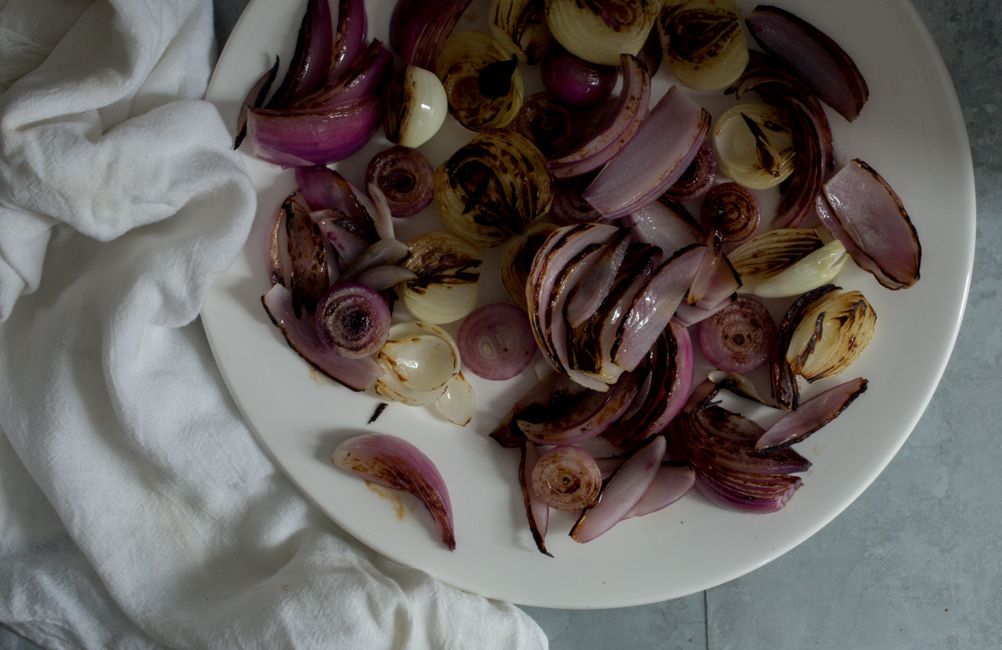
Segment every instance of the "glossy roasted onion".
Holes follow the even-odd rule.
[[[859,291],[836,291],[829,293],[812,304],[793,332],[786,353],[786,360],[793,374],[804,377],[809,383],[839,374],[856,361],[872,339],[877,317],[869,303]]]
[[[405,147],[416,148],[431,139],[441,127],[448,112],[448,103],[444,86],[435,74],[425,69],[413,66],[396,69],[391,75],[384,98],[385,107],[384,132],[389,141]]]
[[[738,184],[751,189],[760,190],[779,185],[791,175],[794,169],[795,152],[791,130],[786,124],[785,117],[778,108],[762,103],[748,103],[732,107],[719,117],[712,131],[712,137],[722,171]]]
[[[422,153],[412,148],[396,145],[373,156],[366,168],[366,182],[374,184],[381,190],[393,217],[403,218],[415,215],[431,203],[434,193],[434,169]]]
[[[547,214],[552,200],[552,180],[542,153],[525,137],[508,130],[494,130],[479,135],[457,151],[435,171],[435,199],[443,220],[449,228],[461,237],[482,248],[498,246],[525,229],[529,223]]]
[[[490,32],[496,42],[504,49],[516,55],[521,63],[538,64],[554,41],[546,24],[544,0],[492,0],[488,14]]]
[[[366,357],[378,351],[387,340],[390,324],[390,310],[384,299],[378,292],[363,284],[352,282],[340,282],[333,285],[319,301],[315,316],[318,335],[325,344],[346,358]]]
[[[679,82],[688,87],[698,90],[715,90],[725,88],[736,80],[749,60],[748,50],[741,27],[739,12],[733,0],[664,0],[657,22],[657,28],[669,69]]]
[[[457,31],[449,36],[438,60],[435,71],[444,86],[451,114],[465,127],[471,130],[481,132],[505,126],[513,120],[521,105],[523,96],[522,78],[516,67],[517,59],[503,49],[486,33],[474,31]]]
[[[415,237],[407,244],[411,254],[404,263],[404,267],[415,273],[418,278],[404,284],[401,293],[405,305],[414,317],[426,322],[439,324],[453,322],[464,317],[475,308],[478,296],[481,260],[478,249],[455,235],[442,231],[432,231]]]
[[[754,193],[735,183],[729,182],[717,185],[710,189],[704,200],[701,211],[704,221],[718,233],[723,243],[740,243],[752,238],[761,220],[761,206],[758,198]]]
[[[637,55],[643,47],[654,24],[660,4],[655,0],[546,0],[546,19],[551,32],[556,39],[566,50],[585,61],[606,65],[619,65],[621,54]]]
[[[546,239],[558,226],[540,221],[530,225],[525,232],[510,239],[503,247],[500,265],[500,271],[502,282],[514,304],[526,310],[526,283],[534,258]]]

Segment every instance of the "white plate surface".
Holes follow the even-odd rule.
[[[295,484],[330,517],[370,548],[468,591],[521,604],[560,608],[605,608],[657,602],[701,591],[745,574],[787,552],[828,523],[865,490],[903,444],[929,402],[947,364],[961,321],[971,276],[975,230],[974,182],[968,139],[954,89],[934,43],[908,0],[847,0],[837,3],[789,0],[780,4],[828,32],[853,57],[870,86],[870,101],[852,125],[830,111],[839,166],[857,156],[875,167],[901,195],[923,244],[922,280],[909,291],[890,292],[850,264],[838,279],[840,286],[862,289],[879,315],[875,341],[849,372],[869,378],[870,389],[834,423],[797,448],[814,463],[802,487],[782,512],[763,516],[724,511],[694,493],[665,511],[623,523],[590,544],[578,545],[567,536],[572,520],[553,516],[547,544],[555,559],[537,553],[527,527],[517,476],[518,452],[502,449],[485,436],[518,395],[535,383],[531,371],[505,383],[472,380],[480,400],[476,418],[464,429],[450,424],[428,409],[391,405],[374,425],[365,424],[379,401],[375,395],[353,393],[314,372],[289,348],[260,305],[268,284],[264,254],[266,226],[295,183],[291,172],[248,158],[247,168],[259,192],[258,218],[244,251],[211,291],[201,316],[214,353],[233,396],[259,440]],[[332,451],[346,437],[371,431],[396,434],[416,444],[437,464],[451,492],[458,545],[453,554],[443,547],[425,510],[407,495],[402,509],[329,463]],[[277,52],[288,61],[306,0],[252,0],[223,51],[207,94],[234,130],[240,101]],[[454,124],[421,150],[438,165],[470,135]],[[366,160],[387,145],[380,135],[340,168],[351,181],[360,182]],[[370,35],[386,41],[392,0],[369,2]],[[402,240],[421,230],[443,227],[433,208],[397,227]],[[481,304],[505,297],[494,272],[481,295]],[[459,26],[475,26],[485,12],[486,0],[476,0]],[[729,101],[714,93],[695,96],[716,114]],[[664,70],[656,76],[656,97],[672,82]],[[744,409],[745,414],[767,423],[772,414]],[[497,253],[486,253],[488,267],[496,263]],[[738,0],[745,12],[754,4]]]

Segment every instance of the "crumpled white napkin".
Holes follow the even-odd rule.
[[[169,646],[191,648],[545,648],[547,640],[532,620],[515,607],[463,593],[366,550],[309,505],[262,453],[229,398],[196,317],[209,286],[241,249],[254,213],[255,194],[219,116],[202,97],[212,65],[211,3],[196,0],[0,0],[0,429],[0,620],[46,648],[128,648]]]

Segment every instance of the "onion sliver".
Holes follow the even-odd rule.
[[[577,542],[586,543],[605,533],[621,520],[640,500],[653,483],[661,466],[666,448],[665,436],[655,436],[631,455],[606,482],[602,490],[599,501],[596,505],[584,511],[572,529],[570,535]]]
[[[643,207],[633,213],[628,220],[632,223],[634,236],[640,241],[657,246],[666,254],[670,255],[687,246],[705,241],[706,235],[698,226],[692,216],[682,204],[662,198]]]
[[[388,339],[379,354],[377,362],[386,373],[376,383],[376,391],[388,399],[416,406],[431,404],[445,392],[453,378],[459,374],[461,369],[461,357],[455,342],[447,332],[431,324],[418,322],[406,322],[393,325],[390,329]]]
[[[613,351],[613,362],[628,371],[637,367],[668,323],[688,290],[705,253],[705,248],[700,245],[694,245],[678,252],[661,266],[635,298],[619,329],[619,340]]]
[[[318,337],[329,347],[346,358],[356,358],[367,357],[379,350],[387,340],[391,319],[389,306],[379,293],[365,285],[353,282],[339,282],[331,287],[319,301],[315,317]]]
[[[753,291],[757,285],[780,273],[823,246],[823,241],[814,228],[781,228],[768,231],[752,238],[729,253],[728,258],[741,279],[744,286]]]
[[[709,129],[710,119],[709,113],[673,86],[659,101],[644,120],[633,139],[615,155],[583,193],[582,197],[607,219],[622,217],[653,201],[667,190],[685,171],[696,155]]]
[[[364,0],[339,0],[337,14],[337,27],[334,35],[328,73],[328,78],[334,78],[341,75],[345,70],[355,62],[365,48],[368,26]]]
[[[298,319],[293,312],[291,294],[282,284],[276,284],[262,297],[262,303],[273,323],[279,327],[289,345],[307,362],[325,375],[355,391],[363,391],[371,387],[384,372],[371,358],[349,359],[338,354],[322,343],[317,333],[312,319]]]
[[[283,203],[281,210],[285,217],[288,250],[291,263],[290,276],[288,286],[292,294],[292,306],[297,317],[301,316],[303,311],[312,312],[316,309],[317,303],[327,289],[329,278],[327,257],[322,234],[310,216],[298,201],[290,198]]]
[[[649,489],[637,503],[624,515],[623,519],[647,515],[661,510],[673,504],[686,495],[691,490],[695,483],[696,475],[691,467],[683,463],[663,463]]]
[[[856,378],[829,389],[802,403],[798,409],[785,415],[764,433],[755,444],[757,450],[769,451],[786,447],[800,442],[829,423],[837,417],[860,395],[867,390],[868,381],[863,378]]]
[[[813,92],[850,122],[856,118],[868,98],[869,92],[865,80],[850,56],[833,40],[815,27],[790,12],[771,6],[759,6],[747,15],[746,22],[751,33],[762,48],[788,66],[810,87]]]
[[[537,347],[528,318],[522,309],[507,303],[492,303],[478,308],[466,317],[457,334],[457,342],[464,366],[481,378],[492,380],[505,380],[514,377],[527,367],[534,357]]]
[[[899,197],[881,176],[863,161],[855,159],[844,167],[824,185],[823,194],[818,197],[816,208],[822,222],[836,238],[840,240],[858,265],[873,274],[882,285],[891,289],[908,288],[918,281],[921,258],[921,247],[917,233]]]
[[[598,498],[602,486],[601,473],[593,457],[586,451],[578,447],[570,446],[559,446],[541,454],[530,476],[532,489],[542,501],[552,508],[563,511],[579,510],[595,503]]]
[[[443,543],[452,551],[456,547],[450,498],[444,480],[432,461],[414,445],[400,438],[384,434],[371,433],[347,439],[339,444],[332,457],[333,464],[359,475],[366,480],[388,488],[407,492],[418,498],[428,510],[438,528]]]
[[[764,365],[775,352],[777,343],[777,327],[769,312],[762,303],[753,298],[741,296],[713,316],[699,323],[698,335],[699,347],[708,361],[721,370],[736,373],[748,373]]]
[[[532,473],[539,459],[539,451],[533,443],[525,441],[521,448],[521,458],[519,468],[519,479],[530,530],[538,550],[545,555],[552,556],[546,549],[544,540],[548,529],[549,506],[541,500],[536,492],[531,486]]]
[[[328,69],[333,36],[329,0],[309,0],[297,36],[296,46],[285,77],[268,105],[269,108],[283,108],[316,90],[325,79]]]
[[[476,396],[473,387],[460,372],[454,377],[440,397],[436,401],[436,408],[443,417],[454,424],[465,427],[472,419],[476,410]]]

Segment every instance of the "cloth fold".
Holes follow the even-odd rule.
[[[215,108],[201,100],[213,63],[211,4],[195,0],[0,0],[0,313],[0,621],[47,648],[90,648],[545,648],[548,643],[536,624],[519,609],[445,586],[418,570],[398,565],[361,546],[308,503],[260,450],[225,389],[197,317],[208,289],[243,247],[256,208],[254,190]]]

